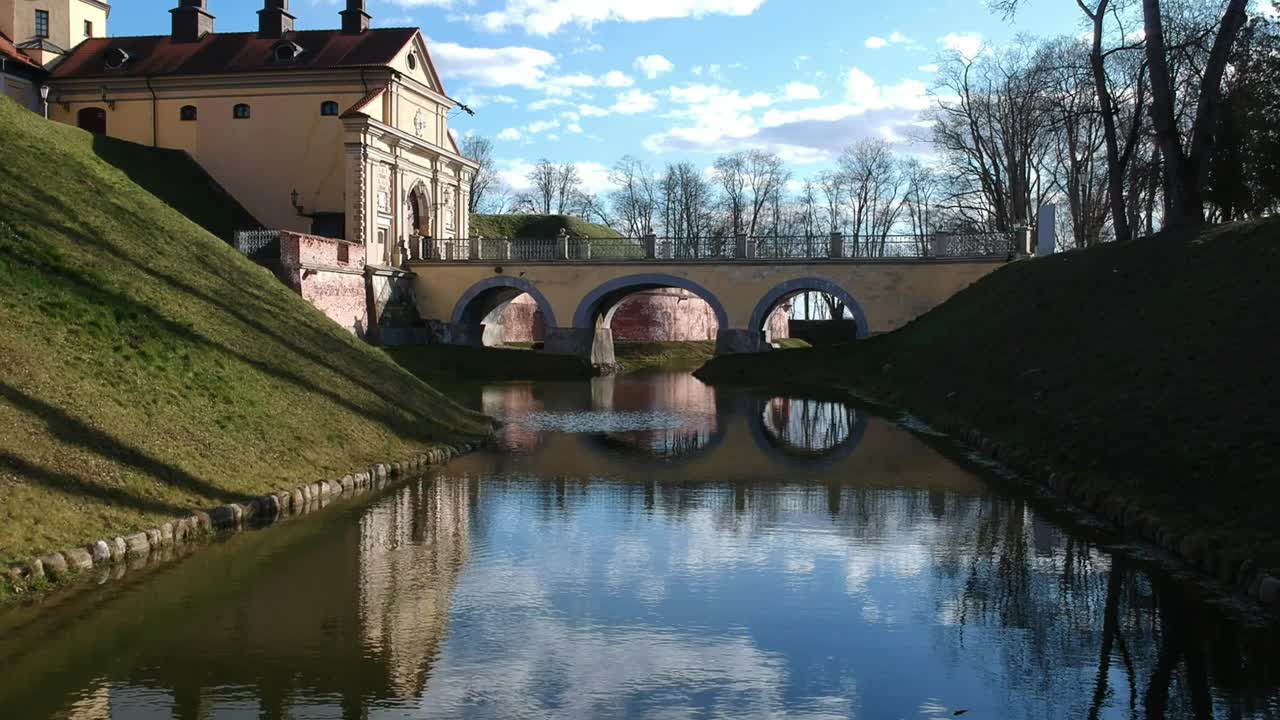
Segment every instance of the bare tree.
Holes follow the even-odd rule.
[[[1012,47],[973,58],[956,54],[945,64],[937,90],[940,99],[932,114],[934,143],[946,161],[949,189],[941,204],[955,228],[1008,232],[1029,226],[1035,210],[1048,192],[1040,177],[1048,156],[1046,128],[1044,68],[1031,61],[1032,50],[1025,40]]]
[[[658,193],[657,182],[652,172],[644,163],[633,156],[627,155],[615,164],[610,174],[610,182],[618,188],[611,194],[612,206],[620,224],[631,237],[640,237],[651,231],[654,226],[654,217],[658,207]]]
[[[500,181],[496,171],[492,143],[489,139],[479,136],[469,136],[463,138],[460,149],[463,156],[475,161],[479,166],[471,176],[470,187],[469,212],[474,213],[486,211],[501,212],[489,206],[494,199],[491,195],[499,192]]]
[[[744,233],[749,237],[755,237],[764,211],[782,190],[789,178],[783,162],[776,154],[758,150],[751,150],[720,157],[714,162],[714,174],[723,195],[732,233]]]

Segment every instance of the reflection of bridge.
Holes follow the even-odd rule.
[[[547,253],[513,252],[511,245],[499,252],[491,244],[509,241],[471,241],[465,252],[447,252],[447,258],[413,262],[418,302],[422,317],[449,325],[448,340],[461,344],[482,344],[485,324],[494,323],[508,303],[526,293],[534,299],[547,322],[546,351],[592,359],[597,364],[613,363],[612,319],[615,309],[631,294],[663,288],[679,288],[693,293],[711,305],[719,325],[717,352],[723,354],[768,350],[763,327],[774,310],[803,292],[823,292],[842,300],[856,322],[859,338],[899,328],[1008,261],[1013,246],[1008,237],[981,244],[969,243],[954,252],[942,253],[928,250],[851,257],[844,251],[770,253],[741,247],[726,255],[663,258],[652,238],[629,241],[610,240],[609,250],[573,251],[570,239],[562,239]],[[618,251],[617,243],[634,243],[631,254]]]

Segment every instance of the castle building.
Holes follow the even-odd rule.
[[[218,33],[208,0],[181,0],[171,10],[171,34],[161,36],[107,37],[107,4],[93,0],[0,0],[0,10],[16,17],[0,27],[15,39],[15,46],[38,64],[48,64],[49,117],[95,133],[146,145],[186,151],[267,228],[317,234],[364,244],[369,264],[398,265],[426,238],[468,238],[470,177],[478,166],[461,155],[448,127],[449,113],[457,104],[446,95],[422,34],[415,28],[371,28],[365,0],[346,0],[338,30],[298,30],[287,0],[264,0],[256,32]],[[40,38],[40,11],[48,28]]]

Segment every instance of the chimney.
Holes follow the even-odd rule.
[[[293,32],[295,17],[288,12],[288,0],[264,0],[264,8],[258,11],[259,21],[259,36],[267,38],[281,38],[287,33]]]
[[[214,31],[214,17],[207,10],[207,0],[180,0],[177,8],[170,10],[172,17],[172,41],[177,42],[196,42]]]
[[[342,33],[347,34],[360,34],[369,29],[371,17],[366,10],[366,0],[347,0],[345,10],[340,13],[342,20]]]

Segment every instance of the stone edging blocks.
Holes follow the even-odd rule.
[[[445,464],[456,457],[472,452],[481,446],[477,443],[463,443],[429,449],[405,461],[372,465],[368,469],[333,480],[323,480],[296,488],[258,497],[246,502],[228,504],[206,511],[196,511],[185,517],[172,520],[158,527],[124,536],[98,540],[86,546],[48,553],[7,569],[6,576],[15,592],[21,594],[49,580],[59,581],[96,568],[121,567],[127,562],[144,561],[199,537],[219,532],[238,532],[251,520],[270,522],[286,517],[303,515],[322,508],[331,500],[385,488],[393,482],[416,476],[430,467]]]
[[[1048,466],[1025,459],[975,430],[969,429],[962,433],[962,440],[986,458],[1032,474],[1039,485],[1058,496],[1078,503],[1080,507],[1128,533],[1135,535],[1180,559],[1188,565],[1225,586],[1241,592],[1272,610],[1280,609],[1280,579],[1257,567],[1253,559],[1215,548],[1207,538],[1198,534],[1182,536],[1165,528],[1159,519],[1118,494],[1095,491],[1071,480],[1068,476],[1056,472]]]

